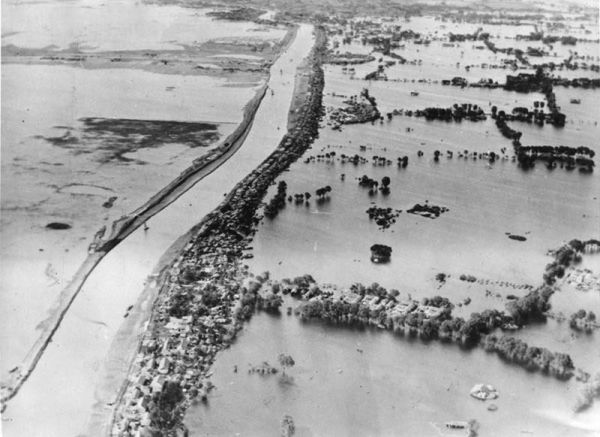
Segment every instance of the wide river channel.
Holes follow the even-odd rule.
[[[277,146],[285,131],[292,97],[297,66],[310,51],[314,42],[311,25],[301,25],[291,45],[272,66],[269,86],[273,93],[268,92],[256,113],[252,128],[240,150],[229,160],[148,222],[149,230],[138,229],[104,258],[90,276],[33,373],[14,399],[10,401],[3,417],[3,431],[5,436],[70,436],[82,434],[95,434],[95,430],[88,427],[93,406],[99,401],[104,401],[96,388],[104,385],[102,380],[105,373],[105,362],[128,307],[136,302],[149,276],[161,257],[175,241],[217,206],[234,185],[261,163]],[[120,379],[112,375],[115,382]]]

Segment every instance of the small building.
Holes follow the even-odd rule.
[[[170,360],[166,357],[164,357],[159,360],[158,371],[158,372],[162,374],[166,374],[169,372],[170,364]]]
[[[150,384],[150,388],[152,389],[152,393],[158,393],[162,392],[166,379],[166,377],[162,375],[157,376],[159,377],[154,378]]]

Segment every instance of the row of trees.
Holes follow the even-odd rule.
[[[366,175],[362,175],[358,180],[358,185],[362,187],[369,188],[369,194],[376,194],[377,188],[382,192],[382,194],[386,195],[390,193],[390,186],[391,180],[389,176],[384,176],[381,180],[381,184],[376,180],[371,178]],[[408,160],[405,161],[408,162]]]
[[[287,185],[285,181],[280,181],[277,188],[277,192],[270,202],[265,206],[264,211],[265,216],[271,219],[275,218],[281,209],[285,208],[285,204]]]
[[[504,335],[500,337],[493,335],[488,335],[483,338],[482,344],[485,350],[489,352],[494,352],[505,360],[522,366],[532,371],[539,371],[556,377],[560,379],[569,379],[573,374],[575,368],[570,356],[563,353],[554,353],[545,348],[541,348],[527,345],[524,341]]]
[[[405,111],[405,114],[409,116],[424,117],[429,120],[455,121],[459,122],[465,119],[473,121],[479,121],[484,120],[487,118],[482,108],[475,104],[455,104],[451,107],[444,108],[440,107],[428,107],[422,110],[409,111]]]
[[[287,281],[290,285],[296,283],[309,291],[297,294],[305,301],[296,312],[303,320],[321,320],[331,324],[349,326],[376,326],[403,335],[418,337],[425,341],[438,339],[444,341],[453,341],[465,347],[483,346],[486,350],[497,353],[502,358],[531,370],[538,370],[560,378],[568,378],[573,375],[574,366],[568,354],[552,353],[546,349],[529,346],[525,343],[508,336],[499,337],[491,334],[500,328],[506,329],[545,319],[545,315],[550,309],[550,299],[554,290],[547,286],[531,291],[525,296],[518,298],[514,297],[507,305],[507,311],[489,310],[472,313],[468,320],[452,316],[453,306],[449,299],[439,296],[423,299],[420,306],[417,302],[411,301],[406,305],[397,307],[399,290],[388,290],[376,283],[369,286],[356,283],[351,286],[349,291],[362,297],[362,299],[351,303],[335,298],[332,293],[322,291],[316,286],[311,276],[306,279],[300,277],[292,281]],[[582,251],[589,242],[574,240],[568,245]],[[570,259],[562,250],[557,257],[560,263]],[[424,307],[432,307],[441,308],[440,312],[434,313]],[[593,314],[586,313],[585,318],[596,318]],[[370,296],[375,296],[380,299],[374,302]]]
[[[316,190],[316,194],[319,198],[323,198],[331,192],[332,190],[331,186],[327,185],[327,186],[319,188]]]
[[[314,299],[303,304],[298,311],[302,320],[318,319],[334,324],[366,326],[371,325],[382,327],[403,335],[417,336],[426,341],[438,339],[457,342],[469,348],[481,344],[486,351],[497,353],[501,358],[531,370],[541,371],[562,379],[567,379],[572,376],[574,369],[573,363],[569,355],[561,353],[554,353],[544,348],[528,346],[525,342],[505,335],[498,337],[490,333],[514,319],[498,310],[487,310],[481,313],[473,313],[468,320],[451,316],[452,305],[447,299],[438,296],[424,301],[425,305],[438,306],[445,309],[438,317],[433,318],[427,317],[423,312],[418,310],[415,302],[404,314],[390,313],[381,306],[372,308],[362,303],[348,303],[340,300],[324,299]],[[519,307],[522,311],[518,317],[530,320],[532,316],[524,317],[526,308],[531,308],[532,314],[536,314],[539,308],[533,299],[524,299]]]

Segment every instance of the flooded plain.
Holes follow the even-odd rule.
[[[324,121],[314,146],[275,182],[286,181],[290,195],[330,186],[330,195],[301,204],[288,203],[275,219],[261,221],[248,264],[254,273],[269,271],[275,280],[310,273],[317,281],[342,286],[377,283],[416,299],[441,294],[455,303],[472,300],[454,312],[463,317],[488,308],[503,309],[508,295],[524,295],[526,290],[505,287],[502,282],[540,286],[549,251],[574,238],[598,238],[600,218],[600,176],[539,165],[525,172],[511,159],[512,147],[492,120],[452,122],[428,121],[403,114],[384,121],[343,127],[337,132]],[[94,232],[135,208],[233,131],[242,118],[242,109],[266,79],[266,70],[243,80],[197,74],[166,74],[122,68],[80,68],[76,65],[43,65],[13,62],[2,65],[2,190],[0,350],[2,374],[14,367],[30,348],[58,296],[85,257]],[[443,422],[475,419],[480,425],[480,435],[588,436],[600,433],[600,405],[576,415],[571,411],[582,384],[576,381],[563,382],[507,364],[480,349],[465,351],[454,345],[416,341],[375,330],[340,329],[318,323],[304,324],[297,317],[256,315],[231,347],[218,355],[211,381],[217,386],[206,404],[196,405],[185,414],[192,435],[277,435],[284,413],[294,416],[298,436],[377,435],[444,435]],[[153,270],[174,242],[220,203],[224,194],[274,150],[284,132],[296,67],[313,45],[310,26],[302,25],[292,46],[273,67],[268,83],[273,91],[259,108],[251,133],[235,156],[124,241],[93,272],[32,376],[6,410],[3,427],[6,435],[69,435],[99,432],[93,427],[107,415],[130,362],[121,337],[137,335],[124,331],[124,320],[146,286],[154,284]],[[117,0],[101,4],[85,0],[73,2],[4,2],[2,47],[88,53],[155,50],[175,51],[217,40],[228,43],[248,39],[281,41],[286,31],[245,22],[217,22],[198,9]],[[440,23],[432,17],[419,17],[401,24],[432,39],[430,44],[408,42],[395,50],[409,62],[388,67],[387,80],[367,81],[362,78],[392,57],[376,54],[377,60],[356,67],[353,75],[339,66],[325,65],[324,105],[330,109],[367,87],[383,113],[473,102],[489,113],[493,105],[508,112],[515,106],[532,107],[542,93],[520,94],[497,89],[443,86],[440,81],[458,77],[503,81],[506,75],[535,71],[522,65],[518,71],[500,67],[510,56],[488,50],[478,41],[446,46],[437,38],[452,32],[476,32],[478,25]],[[584,145],[598,151],[598,91],[555,87],[557,100],[568,121],[563,129],[512,122],[523,134],[523,144]],[[532,325],[514,334],[531,344],[570,354],[577,366],[593,374],[600,366],[598,333],[574,335],[566,324],[550,319],[546,324]],[[551,298],[554,309],[568,315],[582,307],[600,313],[599,293],[582,294],[565,286]],[[285,377],[247,374],[248,366],[275,361],[280,353],[290,353],[297,363]],[[501,46],[523,46],[511,36],[536,30],[534,22],[519,25],[485,25]],[[390,228],[382,231],[365,213],[371,205],[402,210]],[[476,382],[498,387],[497,412],[467,394]],[[390,194],[372,193],[357,184],[363,174],[378,180],[390,177]],[[256,63],[266,58],[228,47],[227,53],[210,52],[215,63],[224,58]],[[393,247],[390,264],[372,264],[369,247],[376,242]],[[436,220],[405,212],[423,202],[449,209]],[[484,159],[458,156],[464,151],[507,155],[491,163]],[[563,77],[599,77],[596,71],[558,71]],[[339,49],[369,54],[373,47],[354,42]],[[573,53],[560,46],[543,60],[559,60]],[[598,44],[579,45],[580,54],[598,57]],[[600,273],[600,254],[585,258],[586,266]],[[366,157],[367,163],[341,163],[341,154]],[[56,27],[51,24],[67,14],[77,26]],[[486,284],[467,284],[458,277],[472,274]],[[373,155],[391,160],[391,164],[373,165]],[[303,162],[305,158],[333,152],[336,156]],[[401,156],[409,156],[406,169],[395,165]],[[449,275],[443,286],[434,279],[439,272]],[[130,16],[139,16],[144,25],[131,25]],[[508,238],[509,234],[524,236],[524,242]],[[440,34],[428,33],[438,25]]]
[[[138,50],[183,50],[185,45],[193,45],[219,38],[246,38],[250,35],[254,37],[282,38],[286,30],[260,30],[256,24],[242,21],[225,23],[217,21],[206,15],[209,10],[183,7],[177,5],[121,0],[99,3],[92,0],[80,0],[72,2],[37,1],[17,1],[3,0],[2,46],[10,44],[24,48],[49,48],[53,50],[60,50],[74,46],[86,52]],[[67,16],[69,25],[55,25],[65,21]]]
[[[127,308],[136,304],[146,286],[155,282],[153,276],[161,258],[172,245],[181,250],[175,242],[218,205],[235,184],[264,160],[280,141],[282,134],[280,130],[272,129],[273,124],[285,126],[292,96],[297,64],[308,54],[313,44],[312,27],[304,24],[291,45],[272,68],[268,86],[275,92],[265,97],[257,112],[251,129],[240,150],[221,166],[147,222],[149,230],[139,228],[107,255],[90,276],[32,375],[6,409],[4,428],[6,435],[27,435],[31,436],[91,434],[101,435],[115,398],[126,376],[129,364],[128,358],[134,351],[138,332],[125,332],[125,347],[116,339],[126,320]],[[56,399],[56,394],[65,387],[71,387],[70,395]],[[150,308],[144,308],[141,325],[149,316]],[[126,183],[131,178],[122,178]]]
[[[194,406],[188,411],[186,424],[194,436],[228,435],[252,436],[277,435],[282,417],[286,414],[293,416],[298,436],[370,436],[417,435],[422,436],[465,435],[446,431],[443,423],[455,420],[478,420],[480,436],[534,435],[539,436],[591,436],[600,426],[600,407],[576,416],[569,411],[577,395],[576,383],[565,383],[506,364],[481,350],[463,351],[453,345],[429,344],[376,330],[356,330],[316,324],[304,324],[293,316],[274,316],[259,314],[251,321],[231,348],[221,353],[216,362],[211,380],[217,387],[207,403]],[[283,378],[281,374],[264,376],[248,373],[248,369],[265,361],[276,366],[279,353],[291,354],[297,363],[285,373],[291,378]],[[472,385],[482,382],[490,383],[500,391],[500,397],[493,401],[499,408],[494,412],[486,410],[488,405],[469,396]]]
[[[80,55],[103,51],[182,50],[187,46],[223,39],[234,45],[241,39],[271,43],[280,41],[286,34],[285,28],[259,26],[250,22],[221,22],[207,16],[207,10],[129,1],[100,3],[84,0],[72,2],[3,2],[2,48],[12,47],[12,56],[2,62],[2,202],[0,267],[3,279],[0,288],[3,303],[1,311],[0,375],[14,368],[29,351],[61,291],[69,282],[87,255],[87,249],[96,231],[138,207],[214,146],[220,144],[241,122],[244,107],[264,82],[267,71],[240,79],[225,76],[175,73],[163,74],[107,64],[100,68],[89,69],[78,63],[50,65],[14,54],[37,49],[42,55],[67,50]],[[56,222],[66,229],[54,230],[46,226]],[[67,16],[71,25],[57,26]],[[139,23],[131,23],[131,17],[139,17]],[[9,328],[17,325],[23,327],[15,332]],[[212,50],[217,56],[223,47]]]
[[[505,283],[540,286],[545,266],[553,259],[547,253],[572,239],[597,238],[600,227],[599,175],[548,169],[542,163],[525,172],[511,158],[513,145],[501,135],[493,120],[453,122],[433,121],[397,114],[389,121],[342,126],[338,132],[324,122],[317,140],[306,154],[277,180],[287,182],[287,194],[314,192],[318,187],[331,186],[331,192],[323,199],[287,203],[274,220],[264,218],[257,231],[248,265],[257,274],[267,270],[276,280],[310,273],[318,282],[346,287],[358,282],[398,289],[403,297],[422,298],[441,294],[457,304],[468,298],[471,304],[455,308],[454,314],[462,317],[491,308],[504,310],[508,294],[523,296],[527,289],[508,287]],[[511,366],[480,350],[468,351],[435,342],[426,344],[383,332],[342,329],[317,323],[304,324],[293,316],[274,317],[261,314],[254,317],[231,348],[218,356],[211,381],[218,386],[206,405],[198,404],[185,416],[193,435],[274,435],[285,413],[294,417],[297,435],[444,435],[438,424],[452,420],[478,420],[480,436],[518,435],[563,436],[596,435],[600,430],[598,405],[584,414],[571,413],[581,382],[563,382]],[[409,59],[421,58],[422,64],[392,66],[386,69],[387,81],[362,81],[363,76],[377,69],[378,61],[353,66],[353,73],[343,66],[326,66],[324,106],[337,107],[366,87],[383,115],[396,109],[412,110],[466,103],[476,104],[489,114],[493,105],[509,113],[516,106],[533,107],[534,101],[544,99],[540,93],[523,94],[494,89],[442,86],[439,81],[461,75],[471,81],[491,77],[502,82],[510,70],[480,68],[482,63],[500,63],[502,55],[476,49],[470,41],[449,49],[434,41],[428,46],[407,44],[396,52]],[[598,152],[598,91],[556,87],[557,100],[568,121],[564,129],[515,122],[511,125],[523,132],[522,144],[588,146]],[[545,324],[531,325],[514,335],[533,345],[571,354],[576,366],[593,373],[600,367],[598,333],[574,335],[566,322],[549,321]],[[568,315],[581,308],[600,312],[600,295],[595,291],[584,293],[564,287],[552,297],[553,308]],[[245,370],[266,360],[275,365],[279,353],[290,353],[296,361],[291,384],[277,376],[260,377]],[[478,382],[490,383],[502,391],[494,413],[468,395],[468,389]],[[382,230],[365,212],[372,205],[402,211],[388,229]],[[357,183],[363,174],[380,182],[385,175],[391,179],[389,194],[371,194]],[[427,203],[448,208],[447,212],[434,219],[406,213],[413,205]],[[372,264],[369,248],[375,243],[390,245],[393,251],[389,264]],[[491,164],[487,159],[458,157],[464,151],[507,155]],[[353,43],[338,47],[340,51],[368,54],[372,46]],[[584,262],[597,274],[600,270],[600,255],[590,255]],[[515,34],[515,28],[488,25],[491,34]],[[340,155],[365,157],[368,163],[341,162]],[[473,275],[483,282],[472,284],[459,280],[460,274]],[[374,165],[372,156],[387,158],[392,164]],[[442,286],[434,277],[442,271],[450,277]],[[479,64],[466,72],[455,62]],[[400,168],[395,161],[408,155],[408,167]],[[526,241],[510,240],[509,233],[524,236]],[[568,104],[571,98],[582,99],[579,105]],[[434,150],[442,151],[439,161],[434,159]],[[597,43],[588,53],[597,56]],[[586,71],[574,77],[597,75]],[[266,200],[275,194],[275,185]]]

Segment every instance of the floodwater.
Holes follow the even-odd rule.
[[[97,397],[96,388],[103,384],[101,377],[115,334],[124,321],[123,317],[128,306],[135,303],[147,279],[161,256],[176,240],[217,206],[234,185],[263,161],[278,144],[285,129],[297,65],[309,52],[314,42],[312,27],[303,25],[292,44],[273,66],[269,86],[275,92],[267,94],[256,114],[253,125],[241,149],[225,163],[173,203],[147,222],[150,230],[138,229],[108,254],[89,277],[35,370],[5,411],[4,433],[8,436],[63,436],[86,432],[93,434],[99,430],[87,430],[92,407],[97,401],[104,405],[113,400],[119,386],[114,387],[111,399]],[[116,380],[123,381],[127,374],[121,374]]]
[[[84,131],[83,117],[97,117],[111,119],[195,122],[204,121],[214,123],[219,139],[224,139],[241,120],[243,107],[255,94],[257,87],[226,88],[227,80],[203,76],[177,76],[122,69],[92,70],[62,66],[10,64],[2,66],[2,212],[0,237],[2,241],[0,294],[4,303],[0,310],[2,374],[19,363],[37,336],[36,326],[45,319],[58,294],[69,281],[87,254],[87,248],[97,230],[137,208],[215,144],[215,139],[207,141],[203,148],[177,143],[177,138],[159,144],[128,148],[132,142],[126,134],[102,132],[92,135]],[[46,138],[61,138],[66,134],[78,139],[75,144],[54,144]],[[68,230],[52,231],[44,227],[51,222],[65,222],[73,227]],[[110,209],[102,205],[112,197],[117,197]],[[18,324],[23,328],[15,332],[8,328]],[[124,152],[121,159],[114,159],[114,152]],[[127,146],[117,151],[114,143]]]
[[[504,309],[507,294],[524,295],[525,289],[502,285],[502,281],[540,286],[545,265],[552,260],[546,252],[574,238],[597,238],[600,230],[600,176],[561,169],[549,170],[542,163],[525,172],[508,159],[489,164],[487,160],[458,158],[460,150],[499,153],[504,147],[512,155],[512,144],[500,134],[493,121],[452,123],[396,116],[390,122],[345,126],[338,133],[324,124],[311,150],[278,179],[286,181],[288,194],[310,192],[327,185],[333,187],[329,197],[318,203],[314,194],[309,205],[288,203],[274,220],[264,219],[253,241],[253,257],[248,263],[254,273],[269,271],[275,280],[310,273],[318,282],[349,286],[354,282],[377,283],[417,299],[441,294],[457,304],[470,297],[472,303],[454,311],[464,317],[487,308]],[[284,414],[293,415],[299,435],[441,435],[433,423],[475,419],[481,424],[480,435],[596,435],[600,430],[598,406],[587,414],[573,415],[570,410],[582,384],[574,381],[566,383],[519,369],[479,350],[464,353],[458,347],[407,341],[382,332],[345,330],[319,325],[303,325],[294,318],[259,315],[250,322],[234,346],[217,357],[212,381],[218,387],[206,405],[195,406],[186,416],[193,435],[275,435]],[[531,107],[543,95],[510,93],[500,90],[445,87],[438,84],[412,82],[411,78],[450,79],[455,68],[432,42],[432,61],[421,66],[394,66],[390,70],[401,82],[368,82],[351,78],[338,66],[326,67],[325,106],[341,106],[344,98],[368,88],[383,115],[395,109],[422,109],[429,106],[448,107],[455,103],[476,103],[489,113],[493,104],[504,110],[519,106]],[[515,124],[515,128],[523,131],[523,144],[585,145],[598,151],[597,92],[557,88],[557,99],[570,121],[564,129]],[[572,335],[566,323],[550,322],[531,326],[517,334],[530,344],[572,354],[575,365],[594,373],[600,364],[598,332],[584,337]],[[278,353],[291,353],[299,364],[289,372],[294,378],[294,385],[282,385],[277,377],[265,378],[245,373],[246,366],[267,360],[275,365]],[[600,296],[563,290],[552,299],[567,316],[581,307],[600,312]],[[335,159],[304,163],[306,157],[331,152],[341,155],[383,156],[394,162],[389,166],[343,164]],[[468,396],[468,390],[478,381],[493,384],[501,391],[495,414]],[[383,232],[365,213],[373,205],[403,210],[396,223]],[[370,196],[356,181],[363,174],[380,181],[385,175],[391,178],[391,194]],[[450,209],[434,220],[404,212],[415,204],[427,202]],[[393,247],[390,264],[371,264],[369,247],[376,242]],[[376,69],[377,61],[356,67],[356,78]],[[460,274],[473,275],[491,285],[460,282]],[[439,271],[451,276],[441,288],[434,278]],[[597,274],[600,270],[597,254],[586,259]],[[395,159],[408,155],[408,168],[398,169]],[[524,243],[507,238],[507,232],[527,237]],[[583,99],[580,106],[568,104],[571,95]],[[435,149],[443,153],[438,163],[432,158]],[[445,158],[446,149],[455,152],[452,159]],[[239,365],[240,373],[233,373],[233,365]]]
[[[265,38],[282,39],[286,30],[265,29],[251,22],[223,22],[215,20],[206,15],[207,10],[126,0],[114,0],[103,2],[91,0],[79,0],[71,2],[3,0],[2,45],[12,44],[19,47],[30,48],[47,48],[53,50],[66,49],[73,45],[82,50],[91,52],[153,49],[158,50],[182,50],[185,45],[197,45],[212,39],[227,37],[240,38]]]
[[[278,435],[282,417],[287,414],[293,416],[298,436],[420,436],[461,435],[449,433],[444,429],[444,422],[458,420],[475,420],[480,424],[479,436],[589,436],[600,430],[600,407],[576,417],[569,410],[577,395],[576,384],[562,382],[506,364],[481,350],[463,351],[454,345],[427,344],[381,331],[337,328],[320,324],[305,324],[294,316],[258,314],[253,318],[230,348],[218,354],[211,379],[216,386],[207,403],[193,406],[187,411],[186,422],[192,436],[234,435],[245,436]],[[292,380],[284,380],[280,375],[262,376],[246,372],[250,365],[258,365],[265,361],[278,367],[277,356],[281,353],[291,354],[296,365],[285,372]],[[499,390],[499,399],[485,403],[468,396],[470,390],[476,383],[490,383]],[[498,410],[494,412],[486,410],[489,403],[497,404]],[[440,424],[446,434],[440,432]]]
[[[61,291],[69,282],[85,258],[94,234],[103,226],[134,210],[232,132],[241,120],[245,104],[255,95],[261,83],[251,82],[238,83],[226,78],[197,75],[161,74],[131,69],[88,69],[75,66],[22,64],[17,56],[8,64],[2,64],[2,130],[0,260],[0,294],[3,304],[0,308],[0,374],[2,378],[23,359],[38,336]],[[176,50],[214,38],[255,39],[278,42],[285,34],[285,28],[265,28],[249,22],[226,22],[214,20],[206,15],[207,10],[120,0],[100,3],[95,1],[51,2],[2,0],[2,45],[59,50],[75,45],[78,51],[131,50]],[[84,120],[93,118],[146,123],[150,129],[165,122],[209,124],[204,140],[191,144],[180,134],[154,142],[151,131],[109,130],[90,131]],[[72,227],[67,230],[47,230],[46,224],[59,221]],[[140,21],[132,23],[130,17],[139,17]]]

